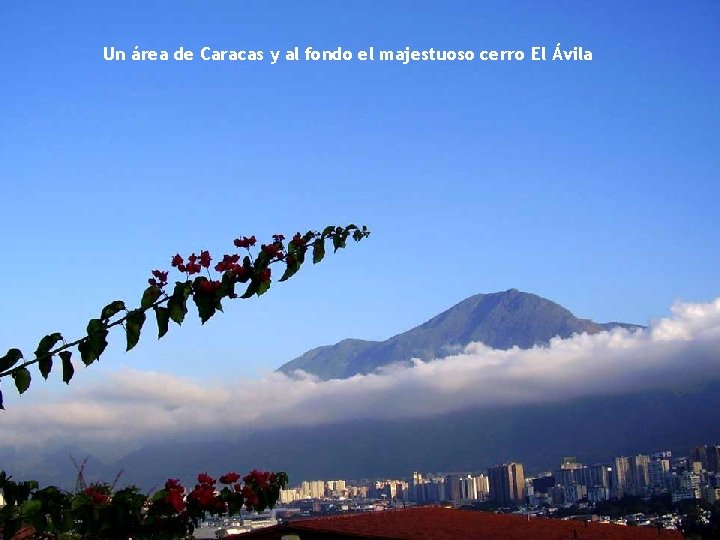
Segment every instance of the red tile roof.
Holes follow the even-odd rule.
[[[280,539],[283,534],[296,534],[303,540],[326,538],[355,538],[397,540],[448,540],[452,539],[513,540],[537,539],[542,540],[576,539],[583,540],[641,540],[668,539],[683,540],[679,531],[652,528],[632,527],[593,522],[523,517],[523,516],[452,509],[437,507],[412,508],[308,519],[293,522],[236,536],[245,540],[265,540]]]

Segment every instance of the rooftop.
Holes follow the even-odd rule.
[[[535,518],[521,516],[435,507],[422,507],[326,517],[303,519],[241,535],[243,540],[279,540],[290,537],[294,540],[350,539],[422,540],[476,539],[491,540],[523,540],[527,539],[552,540],[568,539],[591,540],[633,540],[670,539],[683,540],[679,531],[566,520]]]

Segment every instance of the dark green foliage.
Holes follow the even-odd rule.
[[[187,538],[206,514],[221,516],[237,515],[244,507],[260,511],[268,507],[273,507],[279,498],[280,490],[287,486],[287,475],[282,472],[274,473],[253,471],[243,479],[245,486],[234,484],[241,476],[231,472],[220,478],[224,483],[219,496],[215,495],[216,481],[206,475],[197,476],[200,483],[203,476],[210,482],[203,487],[198,486],[188,494],[178,480],[168,480],[164,488],[149,496],[142,493],[139,488],[132,486],[115,491],[113,486],[104,483],[93,484],[72,494],[52,486],[41,489],[36,481],[17,482],[0,470],[0,489],[4,494],[6,505],[0,509],[0,537],[10,538],[24,526],[32,526],[34,530],[32,538],[43,539],[75,538],[79,540],[124,540],[130,537],[137,540],[166,539],[171,540]],[[255,481],[259,474],[263,481]]]
[[[22,352],[16,348],[11,348],[0,360],[0,372],[7,370],[13,367],[19,360],[23,358]]]
[[[104,307],[101,313],[101,319],[106,321],[121,311],[126,309],[124,302],[119,300],[111,303]]]
[[[126,350],[128,351],[135,347],[139,340],[142,327],[146,319],[145,311],[141,310],[134,310],[128,313],[125,323],[126,329],[126,339],[127,345]]]
[[[60,351],[59,355],[62,361],[63,371],[63,381],[68,385],[73,376],[75,371],[71,359],[72,354],[71,351]]]
[[[169,309],[164,307],[159,306],[155,306],[154,309],[156,316],[156,320],[158,328],[158,339],[162,338],[168,331],[170,315]]]

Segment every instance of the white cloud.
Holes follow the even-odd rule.
[[[417,362],[413,368],[392,364],[379,373],[323,382],[303,373],[291,378],[276,372],[258,380],[245,380],[225,386],[213,386],[167,374],[126,369],[111,375],[108,380],[82,385],[53,402],[16,404],[2,414],[2,445],[33,445],[76,444],[119,452],[156,439],[204,437],[262,427],[318,424],[360,418],[393,418],[414,417],[473,407],[561,400],[587,395],[618,393],[720,377],[720,298],[708,304],[675,304],[671,317],[653,322],[648,329],[634,332],[619,329],[599,334],[552,340],[549,346],[530,349],[492,350],[477,342],[439,361]]]

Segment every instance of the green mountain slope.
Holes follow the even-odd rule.
[[[358,374],[370,373],[380,367],[395,362],[407,362],[414,358],[429,360],[441,358],[472,342],[481,342],[495,349],[507,349],[514,346],[525,348],[548,343],[551,338],[558,336],[565,338],[577,333],[596,333],[619,326],[630,328],[641,328],[635,325],[619,323],[599,324],[587,319],[578,319],[570,311],[551,301],[533,294],[512,289],[503,292],[474,295],[421,325],[382,342],[347,339],[333,345],[318,347],[283,365],[278,369],[286,374],[299,369],[324,379],[345,378]]]

